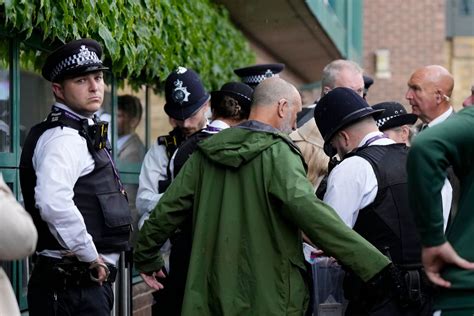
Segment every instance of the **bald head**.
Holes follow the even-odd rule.
[[[289,132],[296,128],[296,113],[301,111],[301,98],[299,92],[293,85],[278,77],[273,77],[264,80],[255,88],[252,99],[251,112],[248,120],[256,120],[270,125],[284,132]]]
[[[430,65],[418,69],[414,72],[412,76],[418,76],[422,77],[424,81],[432,84],[435,88],[439,89],[446,95],[450,97],[452,93],[454,85],[454,78],[447,69],[439,65]]]
[[[408,90],[406,94],[406,98],[412,107],[412,112],[417,115],[425,124],[430,122],[448,110],[451,106],[449,102],[454,86],[454,79],[447,69],[439,65],[430,65],[418,69],[412,74],[408,82]]]
[[[273,77],[264,80],[258,85],[254,91],[253,95],[253,99],[251,108],[256,106],[269,105],[273,105],[277,103],[280,99],[285,99],[293,101],[294,96],[299,95],[298,91],[293,85],[278,77]]]

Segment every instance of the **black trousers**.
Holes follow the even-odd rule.
[[[53,280],[48,280],[45,266],[40,265],[34,267],[28,286],[28,290],[27,297],[30,316],[110,316],[114,303],[114,297],[111,283],[103,283],[103,285],[94,285],[79,287],[68,287],[64,289],[59,289],[53,285]]]

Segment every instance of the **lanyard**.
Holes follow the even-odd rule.
[[[65,110],[54,105],[52,107],[52,112],[59,112],[68,118],[74,120],[78,122],[80,122],[87,119],[83,118],[82,118],[75,114],[71,112]]]
[[[207,131],[214,132],[218,132],[222,130],[222,128],[215,127],[208,125],[207,125],[205,130]]]
[[[356,149],[361,149],[367,147],[372,143],[379,139],[387,138],[388,137],[384,134],[380,134],[375,136],[374,136],[368,139],[368,140],[360,147]]]
[[[123,185],[120,178],[115,164],[107,148],[102,149],[104,150],[110,162],[111,163],[115,178],[118,183],[120,192],[125,196],[127,197],[127,195]]]

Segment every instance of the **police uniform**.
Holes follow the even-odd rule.
[[[139,223],[140,228],[153,211],[172,180],[172,171],[171,157],[186,138],[177,126],[168,135],[160,136],[147,153],[144,158],[139,178],[139,186],[136,203],[138,209],[141,216]],[[183,121],[192,116],[204,106],[210,99],[210,95],[206,91],[197,73],[190,69],[179,67],[167,77],[165,84],[165,96],[166,102],[164,109],[167,115],[177,120]],[[152,315],[176,315],[176,309],[181,307],[181,300],[176,294],[176,282],[169,276],[164,282],[164,289],[153,293],[156,302],[152,308]],[[170,255],[170,249],[176,246],[168,241],[160,250],[166,259]],[[170,265],[166,265],[166,270],[171,270]],[[188,270],[178,268],[179,272],[184,271]]]
[[[348,315],[426,315],[430,310],[430,298],[426,278],[421,268],[421,246],[408,202],[407,176],[405,166],[408,150],[404,144],[396,144],[381,132],[375,131],[366,134],[355,149],[348,153],[338,165],[330,172],[324,201],[335,209],[343,221],[390,258],[397,267],[400,274],[378,289],[368,289],[349,271],[345,279],[345,296],[350,299]],[[382,110],[374,110],[355,92],[347,88],[335,88],[320,100],[315,110],[315,119],[325,142],[325,152],[330,156],[335,154],[330,144],[332,138],[339,130],[369,116],[378,116]]]
[[[106,125],[94,121],[75,112],[65,104],[56,102],[46,120],[31,129],[26,139],[20,162],[20,180],[26,209],[32,216],[38,231],[37,255],[28,287],[29,315],[110,315],[114,300],[111,284],[115,279],[120,252],[128,249],[131,223],[131,216],[126,197],[107,142]],[[48,56],[42,72],[44,78],[53,82],[60,82],[62,78],[77,76],[106,69],[100,59],[102,53],[100,45],[93,40],[81,39],[66,44]],[[89,264],[101,255],[110,273],[106,281],[100,287]]]
[[[140,216],[139,227],[141,227],[157,204],[162,195],[172,180],[170,166],[169,162],[174,152],[185,139],[184,135],[177,126],[167,135],[160,136],[147,153],[144,158],[139,178],[139,185],[136,203]],[[166,102],[164,109],[167,115],[177,120],[184,120],[194,115],[205,104],[209,101],[210,96],[205,90],[197,73],[190,69],[179,67],[169,75],[165,82],[165,96]]]

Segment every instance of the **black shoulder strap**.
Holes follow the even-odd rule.
[[[171,158],[173,154],[179,146],[184,140],[184,136],[179,128],[174,128],[168,135],[164,135],[160,136],[157,138],[157,142],[159,145],[163,145],[165,146],[168,158],[171,159]]]
[[[196,150],[198,143],[207,138],[214,135],[202,130],[193,134],[180,145],[174,159],[174,176],[176,177],[181,169],[192,153]]]

